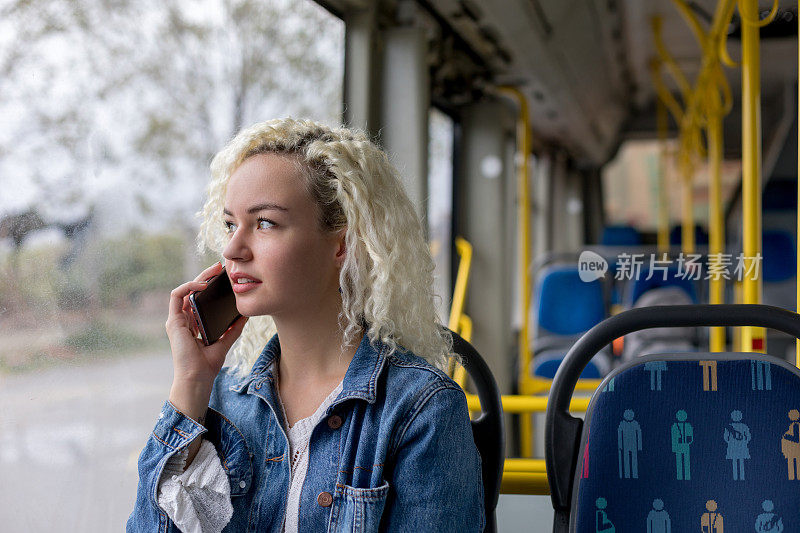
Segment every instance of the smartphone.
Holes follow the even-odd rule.
[[[204,290],[194,292],[189,295],[189,301],[203,341],[206,345],[210,345],[217,341],[228,328],[241,316],[237,310],[235,296],[227,274],[224,269],[220,274],[209,280],[207,286]]]

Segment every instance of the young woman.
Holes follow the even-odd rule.
[[[204,280],[224,271],[219,263],[172,291],[167,324],[175,373],[169,398],[139,459],[139,489],[127,531],[257,531],[261,532],[374,531],[482,531],[484,519],[480,458],[474,444],[463,391],[441,371],[453,346],[437,324],[432,291],[433,263],[416,213],[387,157],[361,133],[284,118],[257,124],[240,132],[211,162],[212,177],[200,235],[203,246],[222,253],[242,317],[210,347],[200,342],[187,303],[190,292],[204,289]]]

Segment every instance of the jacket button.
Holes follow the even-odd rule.
[[[328,418],[327,423],[330,429],[337,429],[341,427],[343,422],[341,417],[337,415],[333,415]]]
[[[328,492],[321,492],[318,496],[318,502],[320,506],[325,507],[329,507],[332,503],[333,499],[332,495]]]

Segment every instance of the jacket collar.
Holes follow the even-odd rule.
[[[365,332],[350,363],[342,384],[342,391],[334,402],[334,405],[349,399],[362,399],[370,403],[374,403],[376,399],[376,390],[378,379],[385,364],[389,347],[379,339],[371,342]],[[270,367],[280,357],[280,346],[277,333],[267,343],[248,376],[231,390],[238,392],[246,392],[252,382],[262,382],[266,380],[274,380]]]

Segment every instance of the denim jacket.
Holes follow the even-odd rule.
[[[343,390],[312,432],[309,447],[309,466],[300,497],[299,532],[433,531],[482,532],[484,525],[483,493],[480,458],[474,443],[464,394],[455,382],[410,351],[396,351],[389,357],[387,345],[364,336],[343,379]],[[290,480],[290,461],[285,424],[269,366],[281,354],[277,335],[269,341],[246,379],[235,379],[225,367],[216,378],[204,427],[166,403],[138,461],[139,482],[134,510],[127,523],[127,532],[177,532],[177,528],[157,503],[158,484],[167,459],[202,435],[214,444],[230,482],[234,513],[224,532],[282,532]]]

